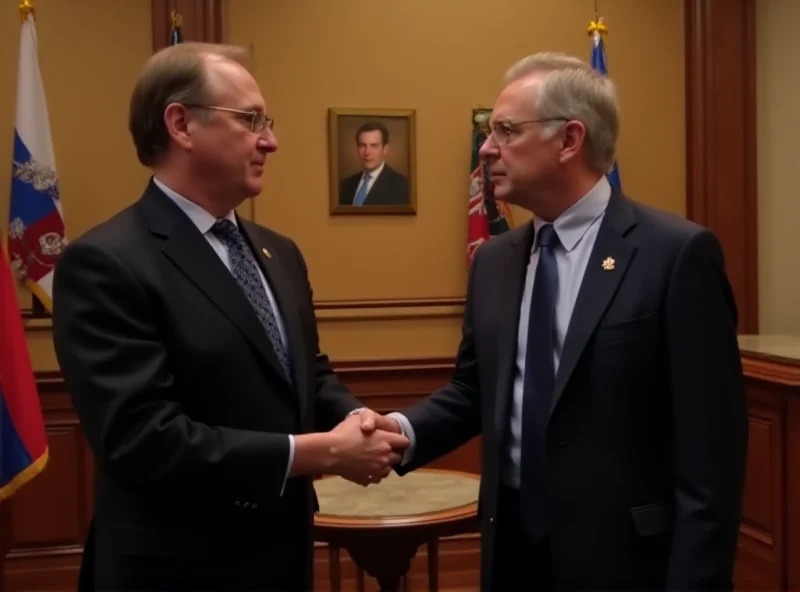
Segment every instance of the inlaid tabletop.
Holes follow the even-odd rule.
[[[379,483],[363,487],[339,477],[328,477],[315,481],[314,485],[319,499],[319,515],[359,518],[380,518],[403,517],[446,511],[476,503],[478,499],[479,485],[479,476],[455,472],[420,469],[401,477],[393,473]]]
[[[793,365],[800,365],[800,337],[785,335],[740,335],[738,339],[741,353],[757,358]]]

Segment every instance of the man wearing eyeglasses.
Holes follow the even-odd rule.
[[[355,143],[362,170],[342,181],[339,191],[339,201],[341,205],[364,206],[379,206],[408,205],[410,200],[408,178],[391,167],[385,160],[389,149],[389,131],[380,121],[371,121],[360,126],[355,135]]]
[[[337,379],[319,345],[310,285],[303,257],[293,240],[236,216],[235,207],[260,193],[266,160],[279,146],[259,88],[248,68],[248,52],[235,47],[184,43],[161,50],[148,61],[132,93],[129,125],[140,162],[154,173],[139,201],[70,244],[55,270],[53,325],[55,348],[69,394],[96,459],[95,516],[85,552],[83,582],[97,590],[257,590],[306,591],[312,588],[314,475],[336,474],[363,485],[381,481],[408,442],[402,435],[380,431],[364,434],[358,414],[371,416]]]
[[[477,250],[470,269],[462,338],[451,382],[421,402],[375,423],[388,430],[402,426],[412,442],[398,471],[402,475],[449,452],[480,434],[483,444],[480,507],[483,590],[537,590],[650,591],[731,590],[739,525],[747,442],[747,412],[736,333],[737,313],[719,242],[711,232],[691,222],[636,203],[611,186],[606,175],[614,161],[619,115],[613,84],[581,60],[547,52],[523,59],[512,67],[492,114],[491,133],[479,152],[488,165],[495,197],[533,212],[533,221],[488,241]]]

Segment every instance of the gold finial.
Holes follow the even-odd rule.
[[[34,8],[32,0],[21,0],[19,6],[21,21],[25,22],[29,14],[34,14],[35,9]]]
[[[172,28],[174,29],[182,26],[182,16],[175,10],[171,10],[171,18]]]
[[[602,35],[608,34],[608,30],[604,22],[603,17],[596,17],[596,19],[590,22],[587,33],[591,37],[596,31]]]

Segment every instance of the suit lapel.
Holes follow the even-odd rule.
[[[275,298],[278,309],[275,313],[280,316],[283,322],[285,334],[297,392],[304,398],[308,392],[308,382],[304,344],[302,337],[303,333],[299,315],[295,305],[296,297],[293,293],[287,278],[286,267],[278,257],[274,246],[269,244],[263,232],[258,232],[254,225],[246,221],[239,219],[240,228],[253,249],[257,261],[266,278]]]
[[[233,323],[252,344],[266,362],[285,380],[284,373],[273,347],[255,312],[233,276],[189,218],[151,182],[141,202],[153,234],[162,239],[162,251],[229,320]]]
[[[530,261],[530,253],[534,235],[534,228],[531,222],[520,229],[518,234],[510,244],[508,253],[503,254],[499,257],[500,265],[496,274],[498,284],[492,289],[504,297],[503,310],[498,316],[499,322],[497,340],[498,346],[497,359],[501,365],[498,369],[497,388],[495,395],[495,418],[498,437],[502,439],[508,420],[508,412],[511,396],[516,362],[521,300],[524,287],[527,267]]]
[[[611,301],[625,274],[627,268],[636,250],[623,236],[635,223],[630,203],[615,190],[610,199],[585,271],[577,299],[571,317],[556,377],[553,407],[557,405],[562,393],[589,339]],[[609,265],[603,265],[608,258],[614,261]]]

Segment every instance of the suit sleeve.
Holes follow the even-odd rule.
[[[481,406],[478,362],[476,352],[473,324],[474,316],[474,289],[481,251],[479,248],[469,269],[468,290],[462,327],[462,335],[452,376],[449,383],[423,400],[400,412],[409,421],[413,437],[413,457],[405,459],[396,470],[401,475],[425,465],[454,450],[479,434],[481,430]]]
[[[133,273],[112,254],[96,246],[75,243],[67,248],[56,267],[54,282],[53,334],[56,353],[73,404],[98,463],[117,482],[144,492],[152,491],[176,496],[209,497],[208,501],[263,500],[280,496],[289,455],[289,440],[285,434],[274,434],[210,426],[194,421],[185,414],[173,393],[175,385],[161,331],[164,321]]]
[[[350,411],[365,406],[352,395],[347,387],[343,385],[336,375],[331,366],[328,356],[320,350],[316,321],[314,321],[314,341],[313,346],[317,356],[315,360],[317,431],[328,431],[333,428],[345,418]],[[313,310],[313,291],[308,278],[308,273],[304,258],[296,244],[292,242],[308,295],[310,310]]]
[[[666,349],[672,401],[675,517],[672,549],[667,578],[667,590],[731,590],[744,484],[748,430],[747,405],[737,337],[737,313],[732,291],[725,273],[722,249],[712,233],[704,231],[689,239],[678,258],[668,291],[666,323]]]

